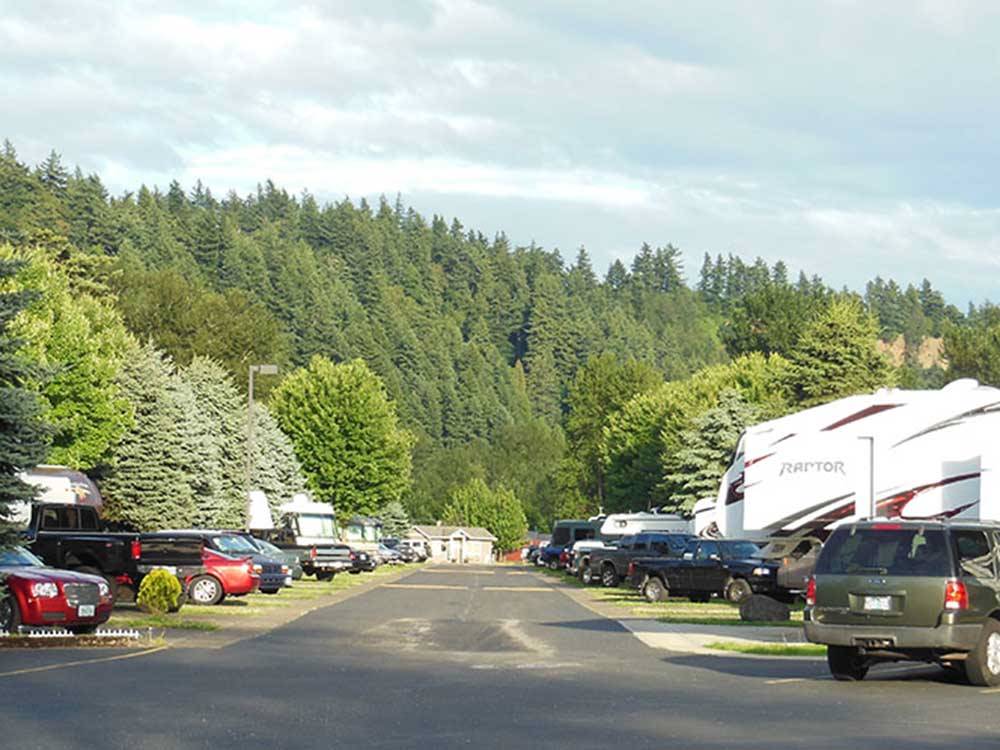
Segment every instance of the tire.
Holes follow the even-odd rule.
[[[652,603],[664,601],[668,598],[669,594],[667,587],[661,579],[655,576],[647,579],[643,585],[642,590],[642,595],[648,602]]]
[[[827,655],[828,666],[832,676],[838,681],[862,681],[869,671],[869,664],[862,659],[858,648],[854,647],[829,645]]]
[[[595,581],[594,571],[592,569],[589,564],[581,570],[581,581],[586,585],[592,585]]]
[[[1000,685],[1000,622],[990,618],[983,625],[978,642],[973,650],[969,652],[964,665],[967,679],[972,685],[988,687],[994,687]]]
[[[334,571],[318,570],[315,572],[315,576],[318,581],[330,581],[334,579],[335,573]]]
[[[352,575],[360,575],[362,571],[360,570],[355,570],[353,569],[348,572]],[[330,577],[328,580],[332,580],[333,576],[332,573]]]
[[[738,578],[734,578],[729,581],[725,587],[724,592],[724,596],[726,600],[732,603],[741,603],[752,596],[753,592],[749,582],[744,579]]]
[[[618,574],[613,565],[609,564],[605,564],[602,568],[601,573],[601,582],[604,587],[609,588],[613,588],[617,586],[619,582]]]
[[[558,570],[559,564],[558,559],[553,559],[548,562],[549,569],[554,571]]]
[[[188,587],[188,598],[191,603],[198,605],[210,606],[220,604],[225,595],[222,585],[217,579],[209,575],[198,575],[192,579]]]
[[[11,594],[0,599],[0,631],[4,631],[8,633],[14,633],[22,622],[19,606],[15,597]]]

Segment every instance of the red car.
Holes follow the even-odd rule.
[[[220,603],[227,596],[241,596],[252,592],[257,589],[260,577],[258,567],[250,559],[233,557],[202,547],[202,558],[203,572],[188,578],[186,582],[189,600],[193,603],[203,605],[214,605]]]
[[[0,549],[0,630],[13,633],[19,625],[42,626],[61,626],[75,633],[92,633],[111,616],[113,602],[113,595],[106,581],[99,576],[48,567],[39,559],[23,548]]]

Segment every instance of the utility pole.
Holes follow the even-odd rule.
[[[246,453],[245,469],[246,513],[247,522],[249,523],[249,515],[251,503],[250,494],[253,488],[254,454],[254,381],[255,372],[261,375],[278,375],[278,366],[273,364],[249,365],[247,430]]]

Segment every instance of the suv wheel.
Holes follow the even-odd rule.
[[[613,565],[607,564],[602,568],[601,575],[601,580],[603,587],[612,588],[618,585],[618,575]]]
[[[189,586],[189,600],[195,604],[202,605],[215,605],[221,602],[224,596],[224,592],[218,580],[211,576],[207,575],[199,575],[192,580]]]
[[[749,582],[744,579],[735,578],[729,581],[724,590],[724,595],[727,601],[734,603],[740,603],[752,596],[753,592]]]
[[[549,569],[554,571],[559,569],[559,563],[558,559],[551,559],[548,563]]]
[[[591,585],[594,581],[594,572],[588,563],[581,571],[581,581],[586,585]]]
[[[855,647],[829,645],[827,655],[828,666],[834,679],[840,681],[862,681],[868,672],[869,666],[861,657],[859,649]]]
[[[650,602],[659,602],[668,599],[668,591],[662,580],[656,577],[650,577],[645,582],[642,589],[642,593],[645,599]]]
[[[965,670],[967,678],[972,685],[993,687],[1000,684],[1000,622],[990,618],[984,623],[977,646],[969,653],[965,662]]]

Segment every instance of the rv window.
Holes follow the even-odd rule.
[[[317,514],[302,514],[298,516],[298,523],[301,536],[305,537],[332,538],[336,537],[336,531],[334,517]]]
[[[576,541],[594,539],[594,528],[579,528],[574,531],[574,540]]]
[[[551,542],[552,546],[562,546],[567,544],[570,540],[570,529],[566,527],[557,527],[553,531]]]

